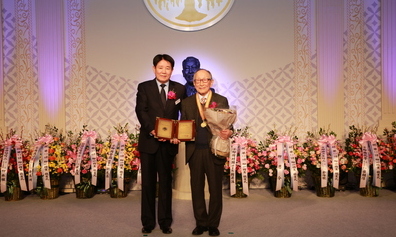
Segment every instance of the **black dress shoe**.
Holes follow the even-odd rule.
[[[217,229],[219,228],[213,227],[209,227],[209,235],[212,236],[219,236],[220,234],[219,230]]]
[[[151,233],[152,231],[152,229],[147,227],[143,227],[142,229],[142,233]]]
[[[165,227],[161,228],[161,229],[164,234],[171,234],[172,232],[172,228],[170,227]]]
[[[206,228],[208,227],[198,226],[193,230],[192,234],[195,235],[202,235],[204,232],[205,231],[209,230]]]

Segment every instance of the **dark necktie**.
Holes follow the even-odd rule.
[[[161,100],[163,104],[164,108],[165,107],[166,101],[166,96],[164,88],[166,85],[164,84],[159,85],[161,86]]]

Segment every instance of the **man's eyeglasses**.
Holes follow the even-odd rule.
[[[196,79],[192,80],[195,81],[193,82],[197,84],[200,83],[204,83],[205,84],[212,80],[213,79],[209,79],[205,78],[206,79]]]

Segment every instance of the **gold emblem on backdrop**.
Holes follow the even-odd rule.
[[[234,2],[234,0],[144,0],[145,5],[154,18],[163,24],[173,29],[184,31],[193,31],[202,30],[211,26],[212,26],[218,22],[228,13]]]

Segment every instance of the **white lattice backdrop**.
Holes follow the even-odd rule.
[[[103,136],[115,133],[114,127],[119,125],[123,126],[128,123],[129,132],[134,132],[135,126],[137,123],[137,119],[135,113],[136,91],[139,81],[133,81],[129,79],[108,74],[91,67],[87,67],[86,95],[87,105],[86,103],[87,113],[87,118],[86,122],[90,129],[95,129]]]
[[[216,91],[228,97],[231,105],[237,106],[238,112],[238,120],[235,127],[240,128],[248,125],[253,136],[261,141],[267,132],[274,128],[283,131],[298,125],[294,116],[295,109],[294,86],[294,64],[290,63],[278,69],[248,78],[235,79],[229,83],[216,85]],[[86,86],[81,92],[86,100],[86,114],[84,123],[104,135],[114,131],[113,126],[129,123],[132,130],[137,122],[136,116],[134,111],[136,90],[138,81],[109,74],[91,66],[86,66]],[[377,124],[381,117],[381,50],[379,30],[380,26],[380,6],[374,0],[364,6],[364,30],[365,51],[364,58],[365,62],[364,71],[364,111],[362,111],[365,125],[370,126]],[[5,124],[7,128],[19,129],[25,124],[36,126],[39,116],[39,110],[34,110],[29,120],[22,122],[18,120],[18,110],[22,109],[17,107],[18,97],[16,60],[15,21],[13,14],[3,9],[3,50],[4,98]],[[318,123],[316,115],[317,107],[316,58],[312,56],[312,87],[310,97],[313,105],[310,116],[306,118],[313,121],[313,127]],[[33,105],[37,108],[39,101],[38,85],[33,88],[30,99]],[[68,111],[69,93],[66,93],[66,131],[74,118]],[[348,117],[348,106],[355,106],[351,104],[345,104],[345,131],[347,131],[351,121]],[[69,78],[65,78],[65,90],[69,89]],[[36,65],[36,51],[33,51],[33,61],[32,65]],[[65,69],[69,70],[70,64],[66,61]],[[345,33],[345,46],[349,36]],[[33,34],[33,45],[37,45]],[[344,87],[346,94],[348,93],[348,87]],[[345,50],[345,59],[348,52]]]
[[[379,32],[381,32],[381,18],[380,20],[381,9],[378,1],[371,1],[371,3],[367,5],[364,13],[366,26],[365,29],[365,48],[366,48],[364,56],[365,64],[365,86],[364,90],[365,98],[364,106],[365,110],[365,124],[376,125],[381,118],[382,85],[381,75],[382,71],[381,66],[382,61],[381,58],[381,40]],[[383,131],[377,131],[380,133]]]
[[[220,84],[215,87],[216,91],[229,99],[230,105],[236,106],[238,113],[238,120],[234,127],[239,128],[246,126],[250,127],[249,130],[255,138],[260,139],[264,138],[267,132],[275,128],[281,131],[288,129],[294,125],[293,112],[294,114],[293,85],[293,65],[289,64],[284,67],[274,71],[254,77],[240,81],[236,81],[225,84]],[[109,131],[114,132],[113,127],[119,124],[124,125],[128,123],[130,129],[134,129],[137,121],[134,109],[136,100],[136,92],[137,84],[142,81],[135,81],[106,73],[92,67],[87,67],[87,74],[86,95],[87,101],[87,125],[104,135],[108,135]]]
[[[293,64],[289,64],[277,70],[239,81],[232,82],[225,84],[220,84],[218,91],[229,99],[229,104],[237,106],[238,118],[235,128],[241,128],[247,125],[253,137],[262,140],[270,130],[275,129],[282,131],[293,126],[294,122],[293,116],[294,110],[293,89]]]

